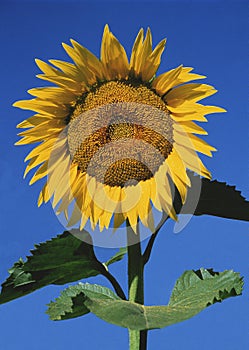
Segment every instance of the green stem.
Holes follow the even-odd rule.
[[[137,234],[135,234],[129,224],[128,219],[126,223],[127,229],[127,238],[128,260],[128,277],[129,297],[129,301],[135,302],[140,304],[144,304],[144,279],[143,275],[144,269],[143,258],[141,250],[139,230],[137,224]],[[138,331],[129,329],[129,342],[130,350],[146,350],[147,344],[147,331]],[[136,239],[137,243],[134,244],[134,236]]]
[[[153,245],[158,234],[161,228],[166,221],[168,217],[168,216],[164,211],[161,219],[159,223],[156,228],[155,232],[151,235],[150,239],[146,248],[143,255],[143,264],[146,265],[150,258],[151,253],[152,251]]]

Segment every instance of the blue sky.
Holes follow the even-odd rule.
[[[36,184],[29,188],[27,180],[22,179],[25,166],[23,161],[31,146],[17,147],[13,144],[18,139],[15,126],[31,114],[11,107],[15,100],[28,98],[27,89],[44,84],[34,76],[39,73],[34,61],[35,57],[45,60],[53,58],[68,60],[60,44],[73,38],[98,55],[104,25],[108,23],[111,29],[130,53],[134,39],[140,27],[150,26],[155,44],[166,36],[168,40],[159,73],[182,64],[195,68],[195,72],[206,75],[206,81],[220,90],[217,94],[206,100],[210,104],[218,105],[227,109],[228,113],[211,115],[205,127],[209,133],[207,141],[218,149],[212,159],[202,157],[206,165],[211,171],[214,178],[236,186],[249,199],[248,174],[248,129],[248,78],[249,74],[248,55],[248,22],[249,8],[246,1],[184,1],[86,2],[82,1],[2,1],[0,7],[1,47],[1,116],[0,195],[1,231],[0,262],[0,278],[2,282],[7,276],[7,270],[20,256],[25,257],[34,244],[48,239],[62,232],[63,228],[55,216],[50,204],[37,208],[36,203],[41,184]],[[227,300],[223,303],[214,305],[192,319],[165,329],[150,332],[148,349],[192,350],[247,349],[249,344],[248,327],[248,296],[249,292],[248,263],[248,223],[205,216],[193,218],[185,229],[179,234],[173,234],[173,223],[169,222],[161,231],[155,245],[150,262],[145,271],[145,301],[147,305],[166,304],[175,281],[185,270],[212,267],[217,271],[233,269],[245,276],[245,287],[243,296]],[[91,314],[71,321],[51,322],[44,313],[47,303],[57,297],[62,287],[50,286],[23,298],[2,306],[0,312],[1,337],[0,349],[13,350],[24,348],[28,350],[59,349],[64,350],[70,347],[98,349],[128,349],[127,330],[103,322]],[[126,261],[112,265],[111,271],[120,279],[122,284],[126,285]],[[114,252],[98,248],[99,257],[105,258]],[[110,285],[102,278],[97,277],[88,282]]]

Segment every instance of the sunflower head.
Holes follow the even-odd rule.
[[[46,176],[46,182],[39,196],[38,206],[52,198],[52,203],[58,214],[64,212],[70,227],[79,222],[81,230],[89,219],[93,229],[98,225],[100,229],[108,228],[112,219],[116,229],[127,219],[135,232],[138,220],[154,231],[153,207],[176,220],[176,215],[173,205],[173,187],[177,188],[184,203],[190,182],[185,169],[189,169],[204,177],[210,178],[210,174],[198,156],[197,151],[210,156],[215,149],[195,135],[207,133],[196,122],[206,121],[205,115],[225,111],[221,108],[199,104],[200,100],[217,92],[211,85],[193,82],[206,77],[191,72],[192,68],[180,66],[157,76],[157,72],[166,41],[162,40],[153,50],[151,33],[148,28],[145,37],[142,28],[137,34],[129,61],[124,48],[105,25],[99,59],[75,41],[71,40],[72,46],[62,44],[73,63],[56,60],[49,60],[49,64],[36,59],[37,64],[43,73],[37,76],[41,79],[54,83],[54,86],[37,88],[28,91],[34,98],[30,100],[17,101],[14,105],[23,109],[33,110],[36,114],[19,124],[18,127],[28,129],[18,134],[23,137],[17,144],[38,143],[25,159],[30,161],[25,171],[25,175],[32,169],[36,168],[30,184]],[[74,203],[74,208],[70,216],[67,209]]]

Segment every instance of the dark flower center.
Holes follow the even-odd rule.
[[[82,100],[76,107],[70,118],[68,126],[68,141],[69,149],[73,162],[77,163],[80,170],[95,178],[99,182],[112,186],[128,186],[140,181],[144,181],[152,177],[171,152],[173,140],[173,123],[166,105],[162,99],[155,92],[143,85],[134,85],[118,81],[110,81],[97,88],[92,92],[87,93]]]

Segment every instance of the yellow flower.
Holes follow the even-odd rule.
[[[218,107],[201,105],[198,101],[217,92],[212,86],[199,83],[188,83],[205,77],[191,72],[192,68],[180,66],[155,77],[166,41],[162,40],[153,50],[151,34],[149,28],[144,39],[143,29],[140,30],[134,43],[129,63],[125,50],[106,25],[104,30],[101,48],[101,58],[99,59],[75,41],[71,40],[72,46],[62,44],[73,63],[56,60],[49,60],[50,64],[35,60],[42,72],[38,77],[57,85],[32,89],[28,91],[35,99],[18,101],[13,105],[25,109],[32,110],[37,113],[17,126],[29,129],[19,134],[22,138],[17,144],[39,143],[24,160],[29,160],[25,173],[39,166],[29,184],[47,176],[47,180],[40,194],[38,201],[38,206],[52,198],[53,206],[59,214],[64,212],[70,226],[80,223],[81,230],[89,219],[93,229],[98,225],[101,230],[109,227],[112,218],[116,228],[128,219],[135,232],[138,219],[153,231],[154,226],[152,208],[166,212],[171,218],[176,219],[176,214],[172,204],[174,196],[172,182],[176,186],[184,203],[190,182],[186,172],[187,168],[209,179],[210,175],[195,151],[211,156],[215,149],[194,134],[207,134],[196,122],[206,121],[205,115],[225,111]],[[68,208],[71,203],[75,203],[72,214],[68,218]]]

